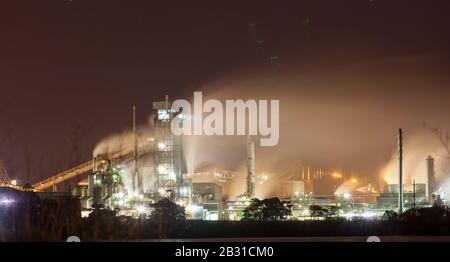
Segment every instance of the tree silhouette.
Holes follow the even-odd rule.
[[[391,210],[386,210],[383,215],[382,218],[382,220],[387,221],[394,221],[398,219],[398,215],[395,211]]]
[[[450,212],[448,208],[446,207],[437,206],[433,206],[429,208],[414,208],[406,210],[404,213],[400,214],[398,218],[403,221],[429,222],[446,222],[450,221]]]
[[[184,208],[171,201],[167,198],[164,198],[153,204],[149,205],[154,208],[154,211],[151,216],[151,219],[159,218],[163,218],[166,221],[174,222],[181,221],[185,220],[185,217]]]
[[[175,228],[176,228],[185,221],[185,212],[184,207],[178,205],[167,198],[164,198],[153,204],[150,204],[150,207],[155,208],[151,215],[150,218],[152,222],[157,224],[158,230],[158,234],[159,238],[166,238],[169,234],[173,232]]]
[[[272,198],[261,200],[255,198],[251,200],[250,205],[243,211],[242,220],[245,221],[277,221],[286,219],[293,214],[291,208],[292,207],[291,203],[286,201],[282,201],[278,198]]]
[[[318,205],[311,205],[309,208],[311,218],[312,217],[324,217],[328,216],[329,210]]]

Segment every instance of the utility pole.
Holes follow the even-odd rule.
[[[398,131],[398,149],[399,177],[398,203],[399,213],[400,215],[403,211],[403,132],[401,128],[399,128]]]
[[[133,144],[134,142],[133,149],[133,166],[132,185],[133,191],[140,190],[138,189],[139,185],[138,171],[137,162],[138,157],[137,154],[137,143],[136,124],[136,106],[133,106],[132,124],[133,136]]]

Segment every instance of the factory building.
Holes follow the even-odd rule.
[[[80,181],[76,187],[72,188],[71,194],[80,198],[82,209],[97,208],[102,208],[106,207],[113,208],[118,206],[120,199],[117,197],[120,192],[122,195],[125,190],[122,180],[122,170],[112,166],[111,160],[102,160],[97,162],[94,161],[94,171],[88,175],[87,180]]]
[[[239,199],[235,201],[226,201],[226,205],[222,213],[221,219],[224,220],[238,221],[241,220],[243,210],[248,207],[250,203],[250,199]]]
[[[426,192],[427,192],[427,185],[422,183],[420,184],[416,184],[411,186],[411,190],[403,192],[403,199],[404,207],[407,208],[425,206],[429,204]],[[388,191],[381,193],[377,198],[377,205],[379,209],[390,210],[396,210],[398,207],[398,196],[399,188],[398,184],[388,184]]]
[[[255,144],[248,136],[246,143],[246,164],[247,168],[245,190],[235,201],[224,202],[222,187],[215,183],[193,183],[191,174],[187,174],[182,153],[182,136],[173,136],[171,129],[171,121],[176,118],[184,119],[182,112],[173,111],[167,95],[164,100],[153,102],[153,134],[144,141],[137,139],[136,122],[136,109],[133,107],[133,132],[134,142],[132,147],[119,151],[96,156],[90,161],[63,173],[62,177],[69,176],[73,177],[82,171],[86,174],[85,166],[92,168],[92,173],[88,174],[88,179],[81,181],[78,186],[72,189],[72,195],[78,196],[81,200],[82,208],[87,211],[93,208],[105,208],[118,210],[120,214],[134,214],[141,213],[151,203],[160,199],[166,197],[180,205],[184,206],[189,218],[211,220],[239,220],[243,211],[255,195],[256,174],[255,165]],[[353,205],[364,200],[359,201],[356,193],[349,198],[338,202],[334,193],[338,185],[342,184],[344,177],[341,173],[326,172],[323,168],[301,167],[301,173],[293,172],[290,177],[275,184],[270,194],[283,200],[295,202],[296,215],[303,216],[310,205],[331,206],[349,202]],[[395,206],[392,202],[398,195],[398,185],[390,185],[390,190],[385,194],[378,197],[377,201],[379,205]],[[405,197],[405,202],[414,199],[420,203],[427,189],[423,184],[418,184],[413,198]],[[225,183],[234,177],[230,172],[222,172],[214,170],[214,175],[220,182]],[[61,177],[57,176],[38,184],[47,188]],[[429,174],[434,174],[434,161],[427,159],[430,163]],[[123,178],[131,178],[131,186],[127,185],[127,180]],[[126,166],[126,174],[121,167]]]
[[[434,194],[436,189],[435,166],[434,158],[429,155],[426,159],[426,183],[414,183],[410,187],[410,191],[403,191],[403,202],[405,207],[408,208],[424,206],[428,206],[434,202],[435,200]],[[378,207],[387,210],[392,210],[398,208],[399,187],[398,184],[388,184],[387,188],[387,192],[381,193],[377,198],[377,203]],[[405,188],[405,185],[402,186]]]
[[[310,194],[319,195],[333,195],[338,186],[342,184],[345,178],[344,178],[343,174],[337,172],[333,172],[327,171],[321,168],[316,168],[309,166],[301,167],[300,174],[300,179],[304,184],[304,191]]]
[[[193,190],[192,195],[192,201],[191,206],[198,206],[202,208],[202,215],[201,219],[208,220],[219,220],[221,213],[223,209],[223,194],[222,187],[215,183],[193,183],[192,186]]]
[[[299,180],[285,180],[275,185],[275,189],[274,196],[276,196],[282,199],[290,199],[296,197],[303,196],[305,193],[305,189],[304,182]]]

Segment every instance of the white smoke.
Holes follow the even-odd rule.
[[[431,155],[435,160],[435,169],[438,186],[443,181],[448,180],[449,168],[449,157],[443,145],[440,143],[438,138],[430,131],[424,128],[419,132],[409,135],[408,134],[408,130],[405,130],[403,153],[403,171],[405,190],[410,190],[414,179],[416,183],[427,183],[427,169],[426,158]],[[390,161],[382,170],[381,174],[386,183],[391,184],[398,184],[398,159],[397,152],[394,150]]]
[[[93,152],[93,157],[104,155],[109,158],[113,154],[120,152],[131,151],[134,149],[134,132],[130,129],[108,136],[100,141],[96,146]],[[142,173],[144,193],[152,188],[152,179],[153,163],[151,155],[150,157],[139,157],[138,162],[139,171]],[[149,147],[148,150],[152,150],[151,138],[153,140],[153,130],[151,125],[146,126],[139,126],[136,131],[137,141],[139,151],[143,150],[142,147]],[[129,193],[132,193],[131,176],[134,167],[132,162],[120,163],[121,168],[124,172],[122,179],[125,187]]]

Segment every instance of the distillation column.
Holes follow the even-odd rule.
[[[254,197],[255,183],[255,147],[254,143],[249,136],[248,138],[247,136],[247,193],[246,191],[247,197],[252,198]]]

